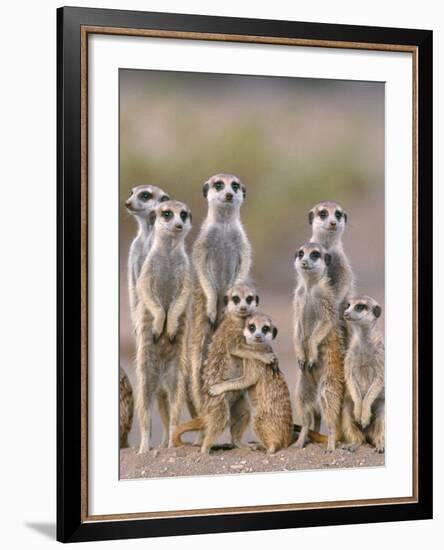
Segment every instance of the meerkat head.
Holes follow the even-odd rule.
[[[132,215],[141,218],[149,219],[150,212],[155,209],[158,203],[170,200],[169,196],[160,188],[152,185],[138,185],[140,186],[133,187],[125,204],[127,211]]]
[[[191,228],[192,216],[191,212],[186,204],[178,201],[170,201],[161,202],[150,215],[150,220],[153,225],[156,233],[161,232],[173,236],[185,238]]]
[[[278,331],[276,327],[269,316],[260,313],[256,313],[246,319],[245,325],[243,333],[247,344],[267,344],[271,345],[272,341],[276,338]]]
[[[309,242],[302,245],[295,254],[295,261],[294,263],[296,271],[306,277],[310,277],[314,275],[321,277],[325,274],[328,266],[331,262],[331,258],[330,254],[326,253],[324,249],[320,244],[313,242]]]
[[[227,313],[236,315],[240,317],[246,317],[255,313],[256,310],[259,303],[259,297],[255,292],[253,288],[246,284],[238,284],[228,290],[224,297],[224,301]]]
[[[209,204],[213,204],[220,208],[220,207],[231,208],[235,206],[240,206],[243,202],[246,196],[246,189],[244,184],[236,176],[229,174],[217,174],[208,179],[203,186],[203,196],[207,199]]]
[[[380,305],[372,298],[368,296],[360,296],[350,299],[350,300],[344,313],[345,320],[350,323],[355,323],[364,326],[370,326],[376,323],[376,320],[380,317],[382,310]]]
[[[317,203],[310,211],[308,216],[309,222],[313,229],[313,236],[322,242],[326,239],[330,240],[339,239],[343,233],[347,222],[347,214],[338,203],[329,201]]]

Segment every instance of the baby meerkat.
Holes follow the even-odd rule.
[[[362,296],[351,299],[344,313],[344,317],[350,329],[351,336],[344,363],[346,388],[343,407],[342,422],[343,435],[349,450],[355,450],[367,440],[374,446],[377,452],[384,453],[385,427],[384,362],[384,345],[382,336],[377,327],[377,320],[381,314],[381,307],[373,298],[366,296]]]
[[[325,419],[328,431],[328,450],[332,452],[335,448],[342,404],[344,385],[343,362],[336,301],[327,272],[331,257],[318,243],[309,242],[302,245],[296,253],[295,262],[298,283],[294,295],[293,307],[294,311],[294,348],[300,371],[296,388],[296,408],[302,427],[296,446],[300,448],[304,446],[311,424],[314,423],[314,430],[319,433],[321,411]]]
[[[154,227],[152,243],[137,282],[139,301],[136,312],[137,354],[136,358],[137,388],[137,406],[141,435],[139,454],[148,451],[150,442],[150,419],[153,396],[157,397],[160,412],[164,425],[164,445],[171,445],[171,436],[180,419],[181,409],[186,395],[187,361],[187,345],[186,324],[192,290],[190,267],[189,261],[185,248],[185,239],[191,228],[191,213],[185,204],[175,201],[167,201],[161,203],[151,215]]]
[[[125,448],[129,446],[128,439],[128,435],[132,426],[134,406],[133,392],[128,378],[123,368],[119,367],[119,434],[120,448]]]
[[[236,284],[246,282],[251,267],[251,248],[240,219],[240,210],[246,195],[245,185],[236,176],[229,174],[218,174],[211,177],[203,186],[203,194],[208,202],[208,213],[193,247],[192,260],[195,276],[195,285],[191,337],[191,361],[193,398],[196,409],[200,411],[202,390],[201,377],[201,369],[207,355],[208,347],[214,330],[221,320],[224,305],[223,299],[228,290]]]
[[[266,365],[262,361],[253,359],[243,359],[243,376],[210,386],[209,391],[210,396],[217,396],[230,391],[247,390],[249,399],[253,409],[253,428],[268,453],[273,454],[279,450],[287,447],[292,443],[293,425],[290,396],[288,387],[276,361],[271,367]],[[273,353],[272,342],[277,334],[277,329],[267,315],[257,313],[246,319],[243,333],[246,344],[252,351]],[[237,357],[237,349],[232,349],[231,354]],[[238,357],[245,357],[243,349]]]
[[[333,291],[340,309],[340,321],[342,321],[342,315],[348,298],[353,291],[354,277],[352,269],[343,248],[342,237],[347,221],[347,214],[338,203],[329,201],[317,203],[309,212],[309,222],[312,227],[312,235],[310,242],[319,243],[331,257],[328,267],[328,273]]]
[[[242,371],[242,362],[239,356],[245,351],[245,357],[255,359],[271,365],[275,360],[275,354],[269,351],[255,351],[245,345],[243,334],[245,318],[255,312],[258,302],[258,298],[253,290],[248,286],[243,284],[235,286],[229,290],[225,297],[226,311],[223,319],[215,333],[209,349],[207,360],[204,364],[202,371],[202,383],[203,387],[201,411],[198,417],[179,426],[173,436],[173,443],[176,447],[182,444],[181,435],[189,431],[205,431],[201,448],[201,453],[208,453],[216,440],[222,433],[229,423],[233,444],[239,447],[243,446],[241,442],[242,436],[248,426],[250,417],[249,406],[242,391],[231,392],[215,397],[210,396],[208,392],[211,386],[240,375]],[[237,358],[231,354],[233,349],[237,349]]]
[[[126,210],[136,219],[138,226],[138,231],[136,236],[132,242],[129,250],[128,263],[128,277],[129,299],[131,316],[134,321],[134,314],[138,300],[136,288],[137,282],[142,266],[150,247],[152,234],[152,223],[150,220],[150,214],[157,206],[161,202],[169,200],[169,196],[160,188],[152,185],[140,185],[132,188],[130,195],[125,203]]]

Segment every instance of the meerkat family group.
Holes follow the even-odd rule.
[[[308,441],[325,442],[331,452],[339,441],[352,452],[367,441],[379,452],[384,452],[384,344],[376,325],[382,309],[371,297],[354,295],[353,272],[343,248],[342,236],[348,217],[338,203],[320,202],[308,213],[313,236],[295,254],[296,285],[293,303],[293,342],[298,373],[294,406],[301,425],[295,431],[289,390],[272,345],[278,330],[270,317],[258,311],[259,297],[250,278],[252,249],[241,221],[240,210],[246,196],[246,187],[235,175],[216,174],[203,184],[203,195],[208,204],[208,213],[200,229],[189,259],[184,242],[191,227],[192,215],[186,204],[173,200],[160,188],[148,185],[134,187],[125,205],[138,222],[138,232],[130,248],[128,263],[128,280],[131,316],[136,342],[136,382],[135,401],[140,430],[139,454],[150,450],[151,412],[156,401],[164,429],[162,446],[182,446],[182,433],[196,430],[201,453],[208,453],[224,430],[229,426],[233,447],[259,448],[243,443],[243,436],[251,423],[263,449],[271,454],[290,446],[301,449]],[[127,377],[121,372],[121,445],[127,445],[128,419],[132,410],[132,394]],[[181,414],[186,402],[192,420],[181,424]],[[327,435],[320,434],[321,418],[326,423]]]

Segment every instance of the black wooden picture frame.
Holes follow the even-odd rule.
[[[57,125],[58,233],[57,250],[58,287],[57,454],[57,540],[67,542],[286,528],[424,519],[432,518],[432,183],[432,31],[421,30],[246,19],[191,15],[80,8],[59,8],[57,14]],[[415,491],[413,497],[402,502],[379,501],[368,504],[318,505],[309,508],[281,509],[270,507],[260,511],[207,513],[178,516],[126,517],[123,510],[121,518],[89,517],[87,508],[86,433],[87,428],[85,378],[83,365],[87,365],[87,331],[86,326],[87,300],[86,285],[88,269],[86,250],[87,221],[86,188],[87,161],[85,157],[86,121],[81,110],[85,108],[81,77],[87,69],[82,61],[82,49],[88,30],[124,34],[126,30],[150,31],[159,36],[171,34],[176,37],[220,40],[280,43],[373,49],[410,51],[415,55],[414,132],[414,177],[416,181],[414,200],[414,263],[418,268],[414,277],[414,302],[417,368],[414,381],[415,392],[413,401],[416,414],[414,422]]]

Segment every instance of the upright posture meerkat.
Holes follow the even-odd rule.
[[[376,325],[381,313],[381,308],[375,300],[366,295],[351,299],[344,314],[345,319],[350,328],[351,335],[344,362],[346,389],[343,408],[342,423],[343,436],[350,450],[354,450],[367,440],[374,446],[377,452],[384,452],[385,410],[384,381],[384,345],[382,337]]]
[[[232,350],[236,349],[238,358],[245,352],[245,357],[255,359],[268,364],[275,362],[275,354],[267,350],[263,351],[252,350],[244,343],[243,331],[245,318],[252,314],[256,310],[258,298],[250,287],[246,285],[237,285],[227,292],[225,300],[227,306],[225,315],[215,333],[209,348],[208,357],[203,367],[202,374],[202,382],[203,388],[201,409],[198,417],[179,426],[173,436],[173,444],[177,446],[182,444],[181,435],[189,431],[205,431],[201,448],[201,453],[208,453],[216,439],[224,430],[230,421],[232,441],[235,446],[242,446],[242,436],[248,426],[250,416],[249,407],[243,392],[230,392],[214,397],[210,396],[208,392],[211,386],[240,375],[242,371],[242,361],[231,354]]]
[[[202,225],[193,248],[192,258],[195,275],[195,287],[193,309],[191,351],[192,388],[194,405],[199,412],[201,404],[201,369],[206,356],[212,333],[220,321],[223,309],[223,298],[229,288],[238,283],[246,282],[251,266],[251,248],[240,219],[240,209],[246,195],[246,187],[236,176],[229,174],[217,174],[209,179],[203,186],[203,194],[208,202],[208,214]]]
[[[265,365],[262,361],[253,359],[243,359],[243,376],[213,385],[209,389],[209,394],[214,397],[229,391],[236,391],[247,389],[249,400],[252,406],[254,418],[253,425],[255,432],[269,454],[273,454],[282,448],[286,448],[292,443],[293,425],[290,396],[287,384],[275,361],[272,367]],[[277,329],[267,315],[257,313],[246,320],[243,334],[247,345],[252,351],[263,352],[273,352],[271,344],[277,333]],[[236,357],[238,350],[234,349],[230,352]],[[241,350],[240,357],[244,356],[245,351]]]
[[[314,421],[314,431],[319,432],[321,412],[324,416],[328,432],[328,451],[334,451],[340,419],[344,385],[343,361],[337,312],[337,304],[327,272],[331,257],[318,243],[309,242],[301,246],[295,256],[295,266],[298,276],[298,282],[294,295],[294,347],[300,371],[296,388],[296,410],[303,426],[295,446],[303,448],[310,426]]]
[[[123,368],[121,366],[119,369],[119,432],[120,448],[125,448],[129,446],[128,441],[128,435],[131,430],[134,410],[134,402],[132,389],[128,378]]]
[[[186,392],[185,383],[187,375],[187,339],[186,331],[187,317],[192,290],[190,267],[184,241],[191,228],[191,213],[184,203],[173,201],[167,201],[161,203],[151,215],[154,226],[152,244],[144,263],[137,284],[139,300],[136,311],[137,354],[136,358],[137,386],[137,410],[139,419],[141,438],[139,453],[148,452],[150,443],[150,420],[152,400],[156,395],[159,405],[159,410],[164,426],[164,435],[163,444],[171,445],[171,434],[178,423]]]
[[[342,314],[345,308],[347,301],[353,290],[354,278],[352,269],[343,248],[342,237],[347,221],[347,214],[339,204],[335,202],[326,201],[316,204],[309,212],[309,222],[312,227],[312,235],[310,242],[319,243],[330,256],[331,260],[328,266],[328,273],[333,291],[340,309],[340,320],[342,320]]]
[[[136,236],[132,242],[129,250],[128,263],[128,283],[130,308],[131,316],[134,323],[134,314],[138,300],[136,288],[137,282],[142,266],[150,247],[152,232],[152,223],[150,220],[150,213],[155,209],[159,202],[169,200],[168,196],[163,190],[158,187],[150,185],[140,185],[132,188],[130,195],[125,204],[127,211],[136,219],[138,226],[138,231]]]

